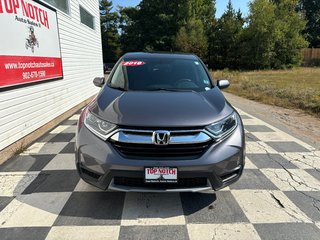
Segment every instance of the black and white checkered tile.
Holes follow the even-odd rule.
[[[199,193],[172,193],[158,194],[107,192],[101,191],[83,182],[77,174],[74,162],[74,142],[76,123],[79,115],[75,115],[41,138],[23,153],[0,165],[0,239],[152,239],[284,239],[320,239],[320,153],[307,144],[240,110],[245,125],[247,142],[247,159],[245,171],[240,181],[227,188],[213,194]]]

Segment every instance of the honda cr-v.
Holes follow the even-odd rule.
[[[76,165],[81,178],[87,182],[100,188],[124,191],[195,191],[218,190],[238,180],[242,173],[244,167],[245,141],[243,125],[240,117],[236,110],[226,101],[220,90],[229,86],[229,82],[225,80],[219,80],[215,84],[203,62],[196,55],[180,54],[146,53],[129,53],[120,58],[107,79],[103,78],[94,78],[94,84],[102,88],[97,96],[88,106],[83,109],[78,122],[76,142]]]

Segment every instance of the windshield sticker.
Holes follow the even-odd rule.
[[[199,65],[199,62],[197,61],[193,62],[197,65]]]
[[[145,63],[146,62],[135,60],[129,60],[131,61],[126,61],[122,62],[122,66],[132,67],[144,65]]]

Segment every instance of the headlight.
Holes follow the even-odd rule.
[[[237,126],[237,120],[235,112],[224,119],[209,126],[205,129],[215,138],[213,139],[219,140],[230,134],[230,133],[234,131],[234,130]]]
[[[96,135],[104,140],[106,140],[109,133],[117,127],[116,125],[105,121],[100,119],[88,111],[85,118],[84,123],[87,128]]]

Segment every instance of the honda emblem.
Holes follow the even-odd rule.
[[[154,132],[153,133],[152,140],[154,144],[159,145],[168,145],[170,141],[170,132],[168,131],[156,131]]]

